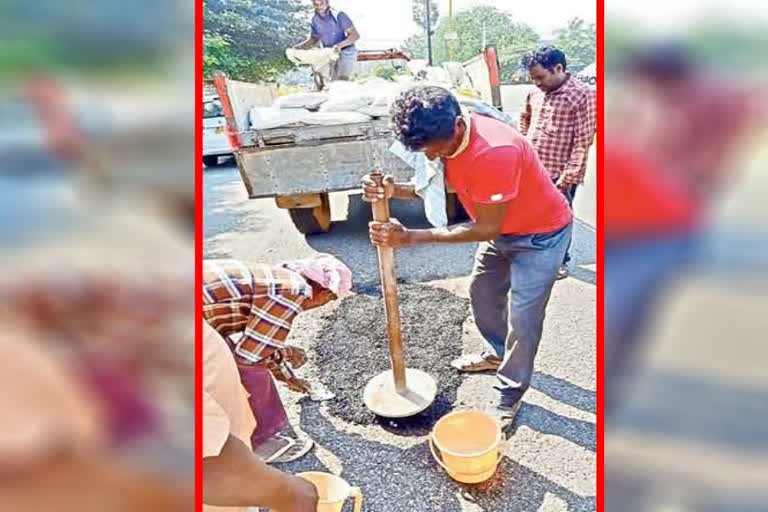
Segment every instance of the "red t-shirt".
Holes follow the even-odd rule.
[[[455,158],[445,160],[446,181],[456,192],[462,204],[472,220],[476,220],[474,203],[490,204],[509,202],[502,233],[520,235],[546,233],[561,229],[572,220],[573,215],[564,196],[555,186],[540,162],[529,142],[511,126],[486,116],[472,115],[472,120],[469,146]]]
[[[604,202],[603,229],[606,239],[623,238],[630,236],[650,235],[689,229],[700,223],[703,207],[682,184],[676,182],[667,175],[663,167],[647,155],[637,149],[618,141],[610,139],[606,141],[604,156]]]

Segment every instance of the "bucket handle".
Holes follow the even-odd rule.
[[[354,512],[362,512],[362,506],[363,496],[360,487],[350,487],[349,497],[354,498]]]
[[[439,449],[435,447],[433,442],[432,435],[428,437],[430,449],[434,459],[446,472],[450,473],[449,468],[445,464],[437,453]],[[480,471],[469,473],[465,473],[463,474],[472,475],[484,473],[488,470],[486,469]],[[500,452],[498,454],[496,462],[497,467],[503,456]]]

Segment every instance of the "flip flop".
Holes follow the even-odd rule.
[[[488,356],[483,354],[466,354],[451,362],[451,366],[460,371],[467,372],[497,371],[502,361],[492,356]]]
[[[264,462],[268,464],[291,462],[297,460],[307,454],[315,444],[310,438],[294,438],[280,434],[276,434],[267,441],[275,440],[284,444],[270,455],[264,458]]]

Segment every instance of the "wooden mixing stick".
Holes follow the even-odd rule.
[[[385,303],[385,310],[389,342],[390,355],[396,390],[400,392],[406,390],[406,378],[403,351],[401,324],[394,261],[394,249],[390,247],[377,246],[379,269]],[[386,198],[372,203],[373,221],[387,223],[390,219],[389,202]],[[369,175],[379,187],[383,187],[384,174],[376,172]]]

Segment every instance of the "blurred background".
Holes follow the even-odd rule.
[[[0,510],[48,511],[123,510],[192,510],[194,461],[194,132],[194,1],[108,0],[96,1],[8,0],[0,4],[0,261],[4,270],[0,277]]]
[[[756,511],[768,508],[768,314],[768,86],[768,11],[763,2],[686,1],[629,3],[610,0],[605,5],[605,152],[604,181],[605,405],[606,511]]]

